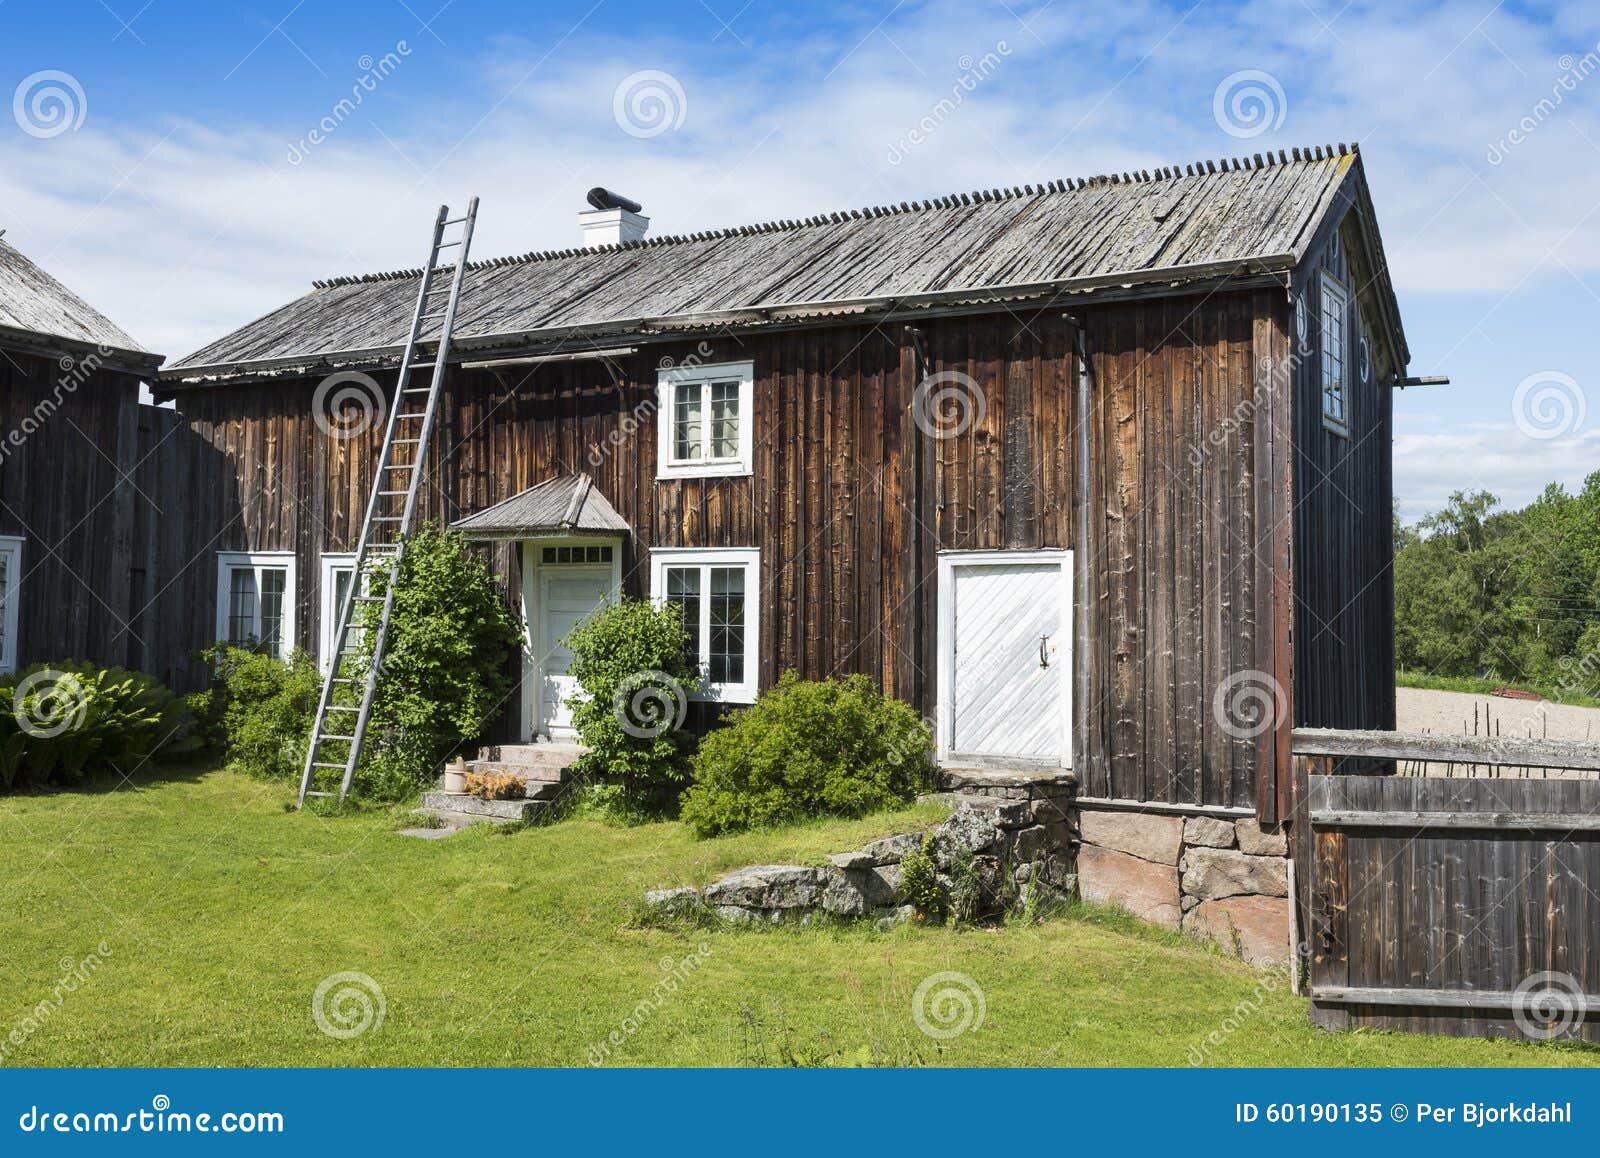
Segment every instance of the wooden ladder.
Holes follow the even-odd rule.
[[[339,607],[330,665],[319,696],[297,800],[302,807],[307,797],[347,797],[362,751],[385,655],[401,561],[412,527],[466,270],[478,203],[473,196],[463,216],[450,218],[448,206],[439,208],[397,379],[397,385],[361,530],[352,579]],[[345,665],[357,655],[362,630],[354,624],[357,604],[382,603],[366,670],[352,673]],[[433,361],[418,364],[416,356],[426,322],[442,321]],[[387,574],[383,596],[372,595],[365,580],[370,571]],[[456,248],[453,267],[439,265],[441,254]],[[426,385],[413,385],[412,374],[430,370]],[[446,229],[460,225],[459,236],[447,241]],[[340,772],[337,791],[330,786],[334,771]],[[434,284],[440,273],[448,274],[447,284]],[[338,693],[360,688],[359,696]]]

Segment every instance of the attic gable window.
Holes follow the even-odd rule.
[[[1348,293],[1337,280],[1324,274],[1321,280],[1321,323],[1322,371],[1321,388],[1323,421],[1325,428],[1341,435],[1348,435],[1349,429],[1346,377],[1346,343],[1348,308]]]
[[[658,479],[747,475],[753,472],[753,363],[744,362],[676,368],[660,371],[658,386]]]

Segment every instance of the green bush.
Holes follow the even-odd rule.
[[[933,852],[932,836],[924,838],[922,847],[901,859],[903,893],[908,903],[912,905],[921,920],[941,924],[947,911],[948,901],[945,889],[939,879]]]
[[[604,807],[610,814],[632,821],[670,809],[688,776],[687,759],[694,740],[683,729],[689,694],[698,686],[698,673],[680,611],[676,607],[638,600],[624,600],[598,610],[575,629],[565,641],[574,654],[569,670],[581,692],[568,701],[576,730],[588,750],[578,771],[621,790],[604,792]]]
[[[189,735],[192,721],[182,701],[154,678],[122,669],[70,662],[38,665],[0,677],[0,777],[0,789],[72,783],[104,770],[129,775],[152,759],[173,757],[193,751],[199,743]]]
[[[216,676],[213,686],[189,697],[189,706],[197,721],[197,732],[209,748],[223,755],[229,768],[266,779],[297,779],[302,772],[311,721],[321,688],[321,678],[313,659],[303,651],[293,651],[285,661],[263,652],[220,645],[201,654]]]
[[[732,713],[728,725],[706,737],[693,761],[694,782],[683,799],[683,817],[701,837],[774,825],[820,815],[854,817],[906,802],[932,783],[931,732],[908,705],[885,697],[866,675],[815,682],[802,681],[790,671],[752,707]]]
[[[434,525],[424,525],[410,537],[401,563],[388,638],[366,744],[356,782],[359,793],[379,799],[402,799],[431,779],[441,761],[482,734],[485,727],[503,711],[516,683],[510,664],[523,645],[523,634],[491,572],[460,536]],[[371,662],[381,604],[359,603],[355,623],[364,629],[354,656],[345,662],[346,674],[364,673]],[[371,570],[370,593],[382,597],[387,585],[387,573]],[[357,703],[359,686],[343,685],[340,700]]]

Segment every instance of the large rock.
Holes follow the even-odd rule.
[[[1243,959],[1253,964],[1278,964],[1289,960],[1289,905],[1286,898],[1258,896],[1237,896],[1223,899],[1204,901],[1187,913],[1183,923],[1184,931],[1211,939],[1240,954]]]
[[[735,871],[705,888],[703,896],[706,905],[719,909],[730,906],[748,909],[773,910],[817,907],[822,896],[821,869],[796,866],[756,866]]]
[[[1233,896],[1258,894],[1279,897],[1287,897],[1286,861],[1280,857],[1254,856],[1235,850],[1191,848],[1186,855],[1182,883],[1184,892],[1204,900],[1214,900]]]
[[[842,917],[855,918],[867,916],[875,910],[890,907],[898,903],[902,871],[897,865],[880,868],[825,869],[822,873],[821,907],[826,911]]]
[[[935,860],[940,868],[948,868],[954,851],[959,848],[966,848],[975,853],[993,852],[1001,842],[1001,834],[992,817],[985,811],[963,806],[936,831],[934,840]]]
[[[1271,832],[1263,830],[1257,820],[1251,818],[1239,820],[1237,827],[1237,833],[1240,850],[1250,855],[1275,856],[1281,857],[1287,855],[1287,837],[1281,831]]]
[[[1234,845],[1235,832],[1233,823],[1228,820],[1209,817],[1190,817],[1185,820],[1184,831],[1184,840],[1186,844],[1221,848],[1229,848]]]
[[[1159,864],[1126,853],[1085,844],[1077,853],[1077,886],[1083,899],[1095,904],[1116,904],[1141,919],[1172,929],[1180,928],[1181,913],[1178,872],[1175,867]]]
[[[1183,838],[1183,817],[1131,812],[1093,811],[1085,810],[1080,813],[1079,832],[1084,842],[1160,864],[1177,865]]]
[[[906,856],[921,849],[924,839],[924,835],[912,833],[896,835],[869,843],[860,852],[874,865],[896,864]]]

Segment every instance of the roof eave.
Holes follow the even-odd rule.
[[[109,368],[139,374],[153,374],[164,361],[164,356],[142,350],[117,347],[84,339],[52,334],[0,324],[0,343],[18,346],[29,352],[50,353],[61,350],[96,357]]]
[[[709,326],[767,325],[777,322],[826,324],[842,314],[918,309],[959,304],[978,309],[1017,298],[1111,294],[1154,297],[1174,293],[1197,281],[1253,278],[1292,271],[1300,257],[1292,252],[1004,286],[954,289],[850,299],[838,299],[650,317],[621,318],[604,322],[457,337],[452,340],[453,354],[519,348],[594,335],[672,338],[675,332]],[[370,365],[399,357],[401,346],[389,346],[195,366],[179,365],[161,371],[161,385],[168,391],[185,386],[221,385],[250,376],[298,375],[308,371],[347,365]]]

